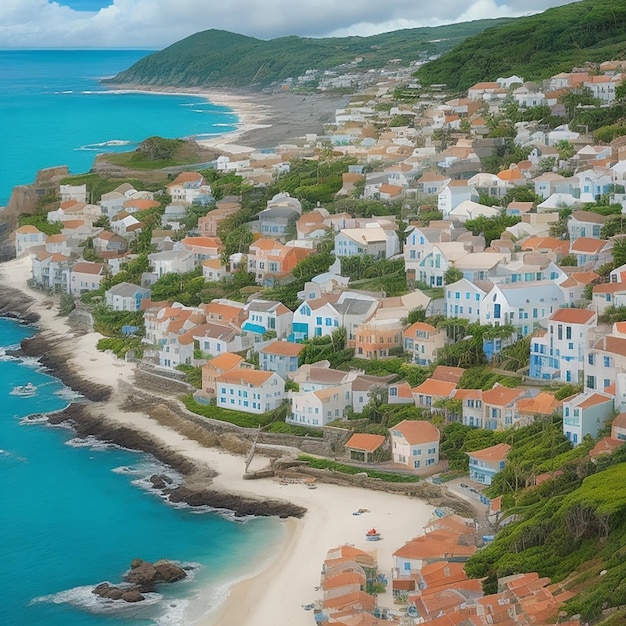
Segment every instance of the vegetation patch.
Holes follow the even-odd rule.
[[[365,472],[369,478],[379,479],[384,482],[399,483],[414,483],[419,482],[420,478],[415,476],[395,474],[387,472],[376,471],[369,468],[365,468],[336,462],[328,459],[319,458],[306,455],[299,455],[297,460],[306,461],[309,466],[316,469],[327,469],[335,472],[352,475],[360,474]]]

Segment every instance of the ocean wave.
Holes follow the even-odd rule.
[[[231,123],[215,123],[211,125],[215,127],[230,127],[234,125]]]
[[[84,145],[73,149],[79,151],[99,151],[104,148],[113,147],[120,147],[132,145],[135,145],[135,142],[128,140],[121,140],[115,139],[102,142]]]
[[[233,510],[213,507],[208,505],[192,506],[184,502],[170,502],[167,498],[162,496],[165,502],[167,503],[175,509],[184,510],[192,514],[202,515],[211,514],[217,515],[229,521],[244,524],[259,518],[253,515],[237,516]]]
[[[32,599],[30,604],[48,603],[53,604],[67,604],[90,613],[114,615],[121,617],[136,617],[143,616],[148,617],[155,616],[161,612],[163,595],[156,593],[149,593],[143,594],[145,599],[139,603],[130,603],[120,600],[114,600],[103,598],[92,593],[94,586],[79,586],[70,589],[47,595],[37,597]],[[115,586],[124,587],[120,584]]]
[[[63,399],[70,400],[74,401],[85,397],[80,393],[75,391],[68,387],[63,387],[53,392],[53,395],[57,396]]]
[[[92,435],[83,438],[77,437],[71,439],[65,442],[65,445],[76,448],[88,448],[95,451],[109,450],[118,447],[114,444],[101,441]]]
[[[20,425],[39,425],[48,423],[49,419],[47,414],[32,414],[34,415],[29,415],[22,418],[19,422]]]
[[[40,369],[38,370],[44,369],[44,365],[40,362],[39,357],[33,357],[23,356],[18,358],[24,366],[30,367],[34,369]]]
[[[6,450],[0,449],[0,457],[2,457],[20,462],[26,463],[28,460],[26,457],[18,456],[11,452]]]

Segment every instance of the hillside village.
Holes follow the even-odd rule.
[[[15,254],[32,258],[32,286],[61,294],[61,308],[86,311],[104,336],[101,344],[155,372],[191,383],[186,408],[212,418],[265,427],[280,422],[279,431],[316,437],[329,428],[344,428],[345,438],[333,457],[361,468],[422,477],[467,475],[466,498],[483,505],[497,528],[503,499],[487,489],[509,462],[508,432],[543,424],[558,424],[561,451],[593,461],[616,450],[626,439],[626,189],[626,136],[601,143],[583,127],[568,124],[575,111],[590,105],[609,108],[623,98],[622,77],[626,62],[613,61],[558,74],[538,85],[516,76],[476,84],[460,97],[450,97],[443,85],[424,89],[400,69],[380,74],[376,83],[364,87],[324,130],[265,151],[226,145],[211,172],[184,170],[159,191],[139,190],[127,182],[95,199],[86,185],[63,181],[57,201],[15,231]],[[469,520],[445,515],[421,537],[396,550],[388,588],[416,611],[414,624],[549,624],[572,594],[535,573],[500,577],[494,595],[486,595],[461,566],[486,540]],[[371,555],[342,547],[329,554],[321,587],[325,598],[313,607],[338,625],[375,624],[382,618],[369,582],[376,567]],[[523,474],[524,488],[536,488],[556,475],[537,467]],[[455,448],[449,442],[458,425],[482,433]],[[280,183],[300,170],[302,183],[287,191]],[[413,543],[429,543],[428,558],[416,558]],[[216,192],[220,178],[235,182]],[[562,119],[563,124],[545,125],[547,117]]]

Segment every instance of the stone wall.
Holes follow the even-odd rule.
[[[186,394],[196,390],[193,386],[179,379],[174,373],[170,376],[144,366],[138,365],[135,370],[135,381],[138,386],[146,390],[160,393],[177,394]]]
[[[135,387],[123,382],[127,391],[132,394],[134,402],[141,402],[147,407],[156,403],[163,404],[179,416],[192,421],[206,429],[217,434],[234,433],[251,443],[257,436],[257,430],[252,428],[245,428],[223,421],[204,417],[191,412],[177,399],[156,397],[148,392],[155,391],[161,393],[181,394],[196,390],[191,385],[138,366],[135,371]],[[323,437],[299,436],[281,433],[261,432],[258,437],[261,451],[263,445],[272,446],[283,446],[298,449],[305,453],[329,457],[333,457],[343,450],[343,444],[349,435],[346,430],[334,428],[323,428]],[[281,456],[283,452],[272,453],[268,456]],[[262,450],[265,455],[267,450]]]

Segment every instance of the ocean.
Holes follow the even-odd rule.
[[[0,494],[0,578],[3,582],[0,601],[0,624],[13,626],[186,625],[224,599],[229,583],[256,571],[282,536],[281,521],[271,518],[250,518],[238,521],[224,513],[170,505],[150,489],[147,478],[155,473],[167,473],[175,482],[181,478],[148,455],[106,445],[91,438],[77,439],[71,428],[47,425],[45,414],[65,408],[74,394],[33,359],[12,357],[8,353],[35,329],[0,317],[0,473],[3,479]],[[101,581],[120,582],[132,559],[136,557],[151,561],[164,558],[191,568],[189,578],[162,588],[139,604],[114,603],[97,598],[90,590]],[[17,385],[35,384],[35,396],[12,395]]]
[[[32,183],[39,169],[67,164],[72,175],[90,171],[97,153],[133,150],[145,138],[156,135],[168,138],[206,138],[220,135],[236,129],[237,117],[228,107],[215,105],[200,96],[125,92],[104,88],[99,79],[113,76],[151,52],[144,50],[0,50],[0,136],[2,143],[0,154],[0,207],[7,205],[13,186]]]

